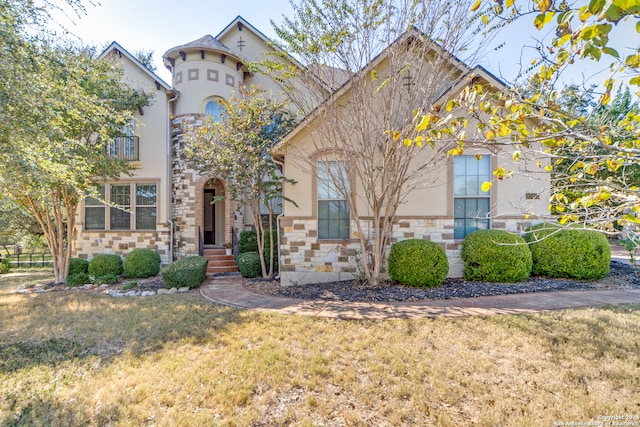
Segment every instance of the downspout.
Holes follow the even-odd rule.
[[[172,89],[168,93],[174,92],[174,96],[167,100],[167,136],[166,140],[167,160],[167,197],[169,202],[167,205],[167,222],[170,228],[169,231],[170,236],[169,249],[169,260],[171,264],[173,261],[174,231],[174,223],[172,219],[172,209],[173,205],[172,198],[172,150],[171,146],[172,136],[172,112],[173,112],[171,104],[177,100],[180,94],[178,90]]]
[[[282,214],[277,215],[276,219],[277,227],[277,245],[278,261],[279,271],[282,265],[282,262],[280,250],[281,246],[280,223],[281,218],[284,216],[283,209],[282,207]],[[279,165],[282,169],[283,177],[284,175],[284,162],[279,161],[272,157],[272,161],[277,165]],[[280,272],[278,272],[278,277],[274,277],[274,279],[279,281],[281,277]],[[283,207],[284,205],[284,198],[283,200]],[[284,191],[284,186],[283,189]]]

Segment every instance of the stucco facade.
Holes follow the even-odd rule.
[[[119,62],[124,72],[123,82],[153,94],[152,103],[136,114],[135,135],[140,142],[133,163],[136,169],[133,176],[104,184],[104,204],[87,201],[80,207],[74,235],[74,256],[90,258],[99,253],[115,253],[123,256],[134,248],[150,248],[160,253],[163,265],[185,256],[198,254],[204,246],[217,247],[233,240],[241,230],[253,227],[248,216],[230,200],[211,205],[212,198],[225,195],[225,178],[214,171],[197,171],[184,157],[185,129],[201,125],[207,114],[215,114],[216,100],[228,98],[243,86],[254,85],[264,88],[275,97],[285,97],[283,88],[265,75],[252,73],[246,64],[260,59],[273,48],[268,39],[239,16],[215,37],[208,35],[170,49],[163,55],[164,64],[172,72],[171,84],[167,84],[147,69],[116,42],[101,55]],[[287,136],[286,147],[278,152],[283,174],[297,184],[285,183],[284,196],[295,201],[297,205],[285,203],[280,221],[280,263],[281,282],[285,285],[348,279],[358,275],[363,258],[354,221],[350,220],[348,238],[324,239],[319,234],[317,175],[311,166],[320,149],[315,138],[325,125],[320,117],[309,117]],[[444,156],[435,157],[425,148],[411,160],[414,167],[429,161],[432,166],[423,176],[425,185],[416,187],[399,205],[389,244],[409,238],[426,239],[437,243],[446,251],[450,264],[449,277],[459,277],[462,273],[460,254],[462,239],[457,237],[454,189],[455,160]],[[532,224],[525,213],[543,214],[550,181],[542,174],[537,178],[530,173],[496,182],[485,200],[492,216],[487,227],[517,232]],[[484,157],[491,168],[499,165],[516,170],[530,167],[530,163],[513,161],[510,154],[495,146],[488,145],[467,150],[464,155]],[[371,224],[366,202],[358,206],[362,230],[366,233]],[[130,196],[127,214],[117,212],[109,204],[121,199],[124,194]],[[446,91],[455,92],[452,82],[443,81],[435,91],[442,97]],[[479,72],[487,85],[498,86],[502,84]],[[352,191],[362,194],[362,184],[355,180]],[[117,222],[123,215],[129,219],[128,223]],[[460,64],[453,64],[462,71],[468,70]],[[422,72],[430,73],[427,65]]]

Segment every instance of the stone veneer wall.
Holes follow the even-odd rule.
[[[80,225],[75,227],[74,234],[82,237],[74,239],[74,244],[72,256],[87,259],[92,259],[95,255],[107,253],[119,255],[123,257],[134,249],[150,249],[155,251],[160,255],[162,264],[165,265],[170,263],[170,236],[168,224],[160,224],[155,231],[100,231],[82,230]]]
[[[281,223],[281,231],[280,272],[282,285],[290,285],[352,279],[362,258],[359,242],[357,240],[333,241],[322,242],[317,239],[317,220],[308,218],[282,218]],[[436,243],[445,250],[449,261],[449,277],[462,277],[463,265],[460,255],[461,242],[454,239],[454,218],[400,218],[394,225],[391,238],[391,243],[409,239],[426,239]],[[520,231],[532,224],[519,217],[493,221],[492,228]],[[351,222],[352,238],[356,238],[355,225]]]
[[[173,255],[175,259],[191,255],[198,255],[198,226],[202,227],[203,219],[203,200],[202,193],[207,181],[215,177],[224,184],[224,179],[212,175],[202,175],[187,164],[183,157],[184,147],[184,126],[202,126],[202,115],[186,115],[172,118],[172,148],[173,152],[172,175],[172,193],[171,198],[174,227],[174,246]],[[231,241],[232,229],[235,225],[237,231],[242,229],[244,222],[243,216],[234,212],[235,203],[229,201],[225,202],[225,214],[224,241]]]
[[[171,135],[172,141],[171,194],[172,214],[174,225],[174,240],[173,255],[175,259],[190,255],[197,255],[198,251],[197,225],[195,216],[196,202],[196,178],[199,174],[187,165],[182,156],[184,150],[183,133],[185,126],[198,126],[202,124],[201,117],[189,115],[172,118],[172,130]]]

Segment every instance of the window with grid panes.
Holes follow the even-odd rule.
[[[130,230],[131,226],[131,184],[110,184],[110,203],[117,206],[110,206],[110,230]]]
[[[454,239],[464,239],[467,235],[476,230],[489,228],[490,192],[483,192],[481,188],[483,182],[490,181],[491,156],[483,156],[479,159],[474,156],[465,155],[454,157]]]
[[[156,184],[136,184],[136,206],[135,210],[136,214],[136,230],[156,230],[157,200]]]
[[[102,202],[105,198],[105,186],[99,186],[97,190],[99,199],[88,197],[84,200],[85,210],[85,218],[84,223],[85,229],[92,230],[105,230],[105,204]]]
[[[317,189],[318,211],[318,239],[348,239],[350,236],[350,211],[346,201],[336,186],[344,187],[348,193],[349,185],[345,168],[343,162],[333,161],[318,162],[317,167]]]

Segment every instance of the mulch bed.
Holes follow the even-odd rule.
[[[390,282],[383,283],[377,286],[363,285],[355,281],[347,281],[282,287],[277,281],[269,281],[258,279],[247,280],[245,286],[256,293],[267,295],[301,299],[364,302],[411,301],[452,299],[524,293],[558,291],[627,288],[640,288],[640,269],[618,261],[611,261],[611,273],[605,278],[598,280],[582,280],[533,277],[518,283],[493,283],[469,281],[462,279],[446,279],[442,286],[435,288],[417,288],[404,286]]]

